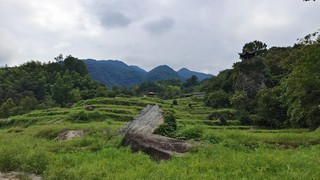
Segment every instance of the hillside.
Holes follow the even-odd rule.
[[[99,61],[88,59],[83,61],[85,62],[85,63],[89,72],[89,73],[93,79],[102,83],[108,86],[109,87],[115,86],[116,85],[122,87],[122,86],[129,87],[140,83],[144,81],[145,77],[147,74],[147,72],[137,66],[129,66],[121,61],[111,60]]]
[[[147,77],[146,75],[145,81],[158,81],[170,79],[178,79],[182,78],[178,75],[178,73],[168,66],[166,65],[162,65],[155,68],[148,72]]]
[[[177,70],[178,75],[184,79],[187,79],[194,75],[197,76],[199,81],[213,77],[213,75],[209,74],[203,73],[192,71],[186,68],[181,68],[178,72]]]
[[[55,108],[44,110],[37,110],[24,115],[4,119],[0,119],[0,174],[13,171],[38,174],[45,179],[98,179],[230,179],[238,178],[257,179],[280,179],[284,178],[299,179],[319,178],[319,157],[320,147],[319,130],[312,132],[302,129],[267,130],[257,129],[251,126],[238,126],[239,122],[232,119],[235,109],[214,109],[203,106],[202,97],[177,99],[176,105],[172,105],[172,100],[163,100],[155,98],[121,98],[100,98],[82,101],[69,108]],[[147,104],[157,104],[166,112],[174,112],[178,128],[175,134],[177,138],[188,140],[196,146],[188,153],[181,157],[175,157],[170,160],[157,162],[142,152],[132,153],[129,147],[119,146],[121,138],[114,135],[117,130],[137,115]],[[68,140],[62,140],[60,135],[67,131],[82,132],[81,136]],[[228,114],[225,122],[215,119],[214,116]],[[20,174],[25,180],[28,174]],[[207,120],[209,115],[212,120]]]
[[[178,79],[185,80],[189,78],[193,75],[196,75],[200,81],[207,78],[211,78],[213,75],[193,71],[183,68],[177,72],[170,67],[166,65],[159,66],[155,68],[148,72],[137,66],[130,66],[126,64],[121,61],[115,60],[99,60],[87,59],[83,60],[86,65],[90,75],[93,79],[106,85],[110,88],[116,85],[120,87],[131,87],[140,83],[145,82],[164,80],[173,79]]]

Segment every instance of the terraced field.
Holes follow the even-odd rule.
[[[191,97],[187,98],[177,99],[177,105],[173,105],[172,100],[163,100],[155,98],[102,98],[82,101],[69,108],[56,108],[34,111],[27,114],[0,120],[0,169],[2,173],[14,171],[39,174],[45,179],[205,179],[314,179],[320,179],[320,129],[310,132],[305,129],[266,130],[248,126],[241,126],[231,115],[236,112],[231,109],[215,109],[204,107],[201,97]],[[178,129],[175,137],[189,140],[198,145],[183,157],[175,157],[168,161],[155,162],[143,153],[131,153],[129,147],[120,147],[121,137],[114,136],[114,132],[136,116],[147,104],[157,104],[166,112],[172,112],[176,118]],[[67,141],[60,141],[55,138],[65,130],[82,130],[86,135]],[[220,114],[227,113],[229,118],[223,120],[215,118]],[[27,177],[21,175],[22,179]]]

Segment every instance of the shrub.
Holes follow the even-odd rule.
[[[230,105],[229,98],[229,94],[221,90],[220,91],[216,91],[205,95],[204,100],[206,106],[210,106],[214,108],[218,108],[231,106]]]
[[[49,140],[56,138],[59,135],[60,131],[61,130],[55,129],[43,129],[41,130],[35,134],[35,137],[40,138],[50,139]]]
[[[219,120],[217,119],[223,120],[221,119],[226,120],[232,120],[236,118],[236,111],[224,110],[222,111],[215,111],[210,114],[207,118],[209,120]]]
[[[49,162],[49,157],[44,151],[36,150],[38,151],[33,151],[26,156],[24,161],[22,165],[22,169],[27,172],[31,172],[37,174],[41,174],[45,171],[47,166]]]
[[[201,127],[197,126],[194,127],[190,128],[189,128],[182,131],[177,137],[180,139],[189,140],[189,139],[200,140],[202,138],[203,134],[203,129]]]
[[[77,122],[83,122],[98,121],[102,120],[104,117],[100,112],[96,111],[87,112],[83,110],[79,111],[78,111],[71,114],[70,115],[67,119],[68,121]]]
[[[19,154],[17,149],[15,148],[10,148],[12,149],[6,148],[1,148],[0,151],[0,171],[4,171],[4,172],[17,170],[20,167],[21,161],[18,157],[17,154]]]
[[[178,102],[175,98],[172,102],[172,105],[178,105]]]
[[[159,126],[154,132],[156,134],[157,134],[170,137],[174,137],[175,133],[177,129],[176,119],[172,113],[166,113],[164,116],[164,123]]]

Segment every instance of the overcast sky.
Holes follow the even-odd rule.
[[[6,64],[10,66],[19,65],[30,60],[37,60],[43,62],[51,61],[61,53],[65,55],[72,55],[81,59],[89,58],[98,59],[116,59],[121,60],[130,65],[137,65],[149,71],[156,66],[166,64],[177,70],[183,67],[193,70],[216,74],[220,71],[231,67],[234,62],[239,61],[237,52],[240,52],[245,43],[255,40],[259,40],[267,44],[269,48],[273,46],[292,46],[300,38],[319,29],[320,25],[320,1],[305,2],[301,0],[0,0],[0,67]]]

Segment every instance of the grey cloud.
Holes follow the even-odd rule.
[[[161,34],[166,32],[173,28],[174,24],[175,24],[175,20],[171,18],[167,17],[163,17],[163,18],[153,21],[147,23],[143,25],[143,27],[144,29],[152,34]]]
[[[104,26],[108,28],[121,27],[125,27],[131,24],[132,20],[123,14],[123,13],[115,11],[107,11],[100,15],[100,21],[102,24]]]

